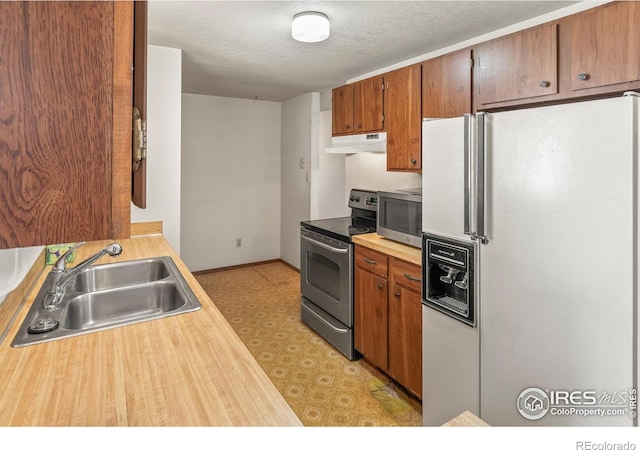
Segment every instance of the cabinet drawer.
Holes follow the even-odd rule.
[[[359,245],[355,245],[355,266],[367,271],[375,274],[381,277],[387,278],[387,256],[381,253]]]
[[[404,287],[417,293],[421,293],[422,283],[422,267],[409,263],[399,259],[391,258],[390,265],[390,275],[392,284]]]

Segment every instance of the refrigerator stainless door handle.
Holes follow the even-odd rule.
[[[472,114],[465,114],[464,117],[464,234],[468,235],[472,235],[470,220],[471,212],[470,198],[471,194],[470,158],[472,142],[471,143],[472,135],[471,131],[472,123]]]
[[[485,230],[485,147],[486,125],[486,113],[481,113],[476,114],[477,120],[476,158],[476,199],[477,227],[477,239],[483,244],[488,244],[488,239]]]

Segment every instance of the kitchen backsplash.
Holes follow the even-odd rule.
[[[421,187],[422,183],[422,179],[420,174],[413,173],[391,172],[386,172],[386,159],[387,155],[384,153],[357,153],[346,157],[346,192],[349,192],[353,188],[372,190],[390,190]]]
[[[33,265],[37,257],[41,254],[43,247],[28,247],[24,248],[17,248],[0,250],[0,305],[8,294],[18,286]]]

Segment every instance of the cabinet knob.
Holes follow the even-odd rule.
[[[378,289],[382,289],[383,287],[383,285],[382,284],[378,284],[377,288],[378,286]]]
[[[589,79],[590,77],[590,75],[586,73],[580,73],[577,78],[580,80],[584,81]]]
[[[401,295],[401,293],[400,292],[396,292],[395,291],[394,296],[399,298]]]
[[[362,123],[358,123],[357,126],[360,130],[362,127]]]
[[[545,88],[550,86],[550,82],[545,80],[544,80],[539,83],[539,86]]]
[[[350,129],[352,127],[348,124],[346,124],[346,129]]]
[[[410,160],[411,164],[415,165],[417,162],[418,161],[414,158],[411,158]]]

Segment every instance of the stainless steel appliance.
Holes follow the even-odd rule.
[[[301,222],[301,320],[351,360],[357,359],[354,347],[353,324],[353,246],[351,235],[376,232],[377,193],[373,191],[352,189],[348,204],[352,211],[350,216]]]
[[[378,211],[377,234],[399,242],[419,248],[421,248],[422,240],[421,236],[422,232],[422,188],[414,188],[391,191],[378,191]]]
[[[423,416],[425,425],[439,425],[468,409],[493,426],[637,426],[638,350],[638,203],[639,99],[635,96],[623,97],[423,122],[423,175],[423,232],[476,245],[476,328],[460,322],[447,311],[431,308],[428,298],[423,298]]]

